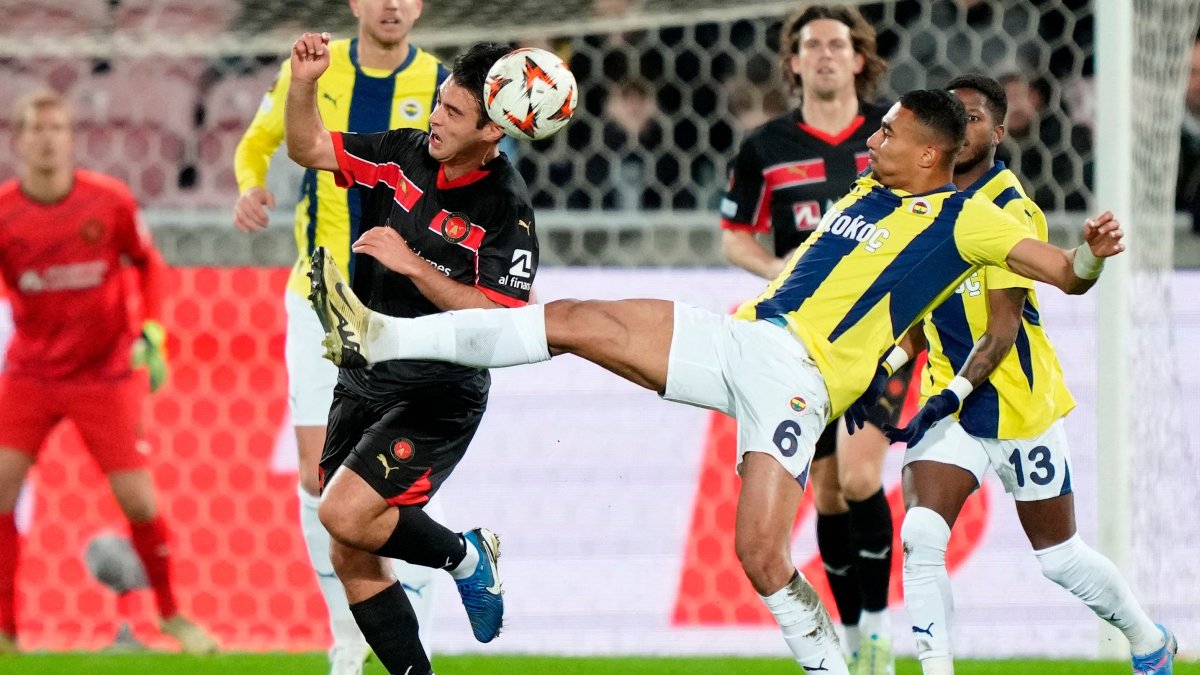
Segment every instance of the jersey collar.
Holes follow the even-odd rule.
[[[969,194],[974,194],[984,186],[996,176],[1007,168],[1004,162],[995,159],[994,166],[963,191]]]
[[[418,51],[416,46],[410,43],[408,53],[403,62],[395,69],[391,72],[389,76],[394,76],[407,68],[412,63],[416,56]],[[349,58],[356,71],[363,72],[358,60],[358,38],[354,38],[350,41],[349,50]]]
[[[485,168],[476,169],[453,180],[450,180],[446,178],[444,165],[439,165],[437,177],[437,189],[442,190],[465,187],[478,181],[489,175],[490,171]]]

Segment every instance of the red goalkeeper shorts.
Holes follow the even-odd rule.
[[[0,447],[28,453],[35,458],[49,433],[61,422],[69,419],[74,423],[86,446],[103,473],[144,468],[147,464],[146,447],[141,438],[141,416],[146,387],[143,379],[135,377],[104,381],[47,381],[12,375],[0,377]]]

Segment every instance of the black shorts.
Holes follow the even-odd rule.
[[[434,495],[462,458],[480,423],[486,406],[487,393],[457,384],[427,384],[406,392],[403,396],[384,401],[360,397],[340,385],[335,386],[325,444],[319,465],[321,490],[340,467],[345,466],[361,477],[391,505],[423,505]]]
[[[899,369],[888,381],[883,393],[876,404],[869,409],[868,422],[881,430],[884,424],[897,425],[910,387],[913,380],[913,362],[910,361]],[[835,454],[838,434],[838,426],[844,424],[840,417],[830,422],[817,441],[814,459],[821,459]]]

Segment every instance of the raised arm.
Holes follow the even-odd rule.
[[[1096,218],[1090,218],[1085,221],[1083,232],[1085,243],[1072,250],[1068,251],[1032,238],[1022,240],[1009,252],[1006,262],[1012,271],[1028,278],[1052,284],[1069,294],[1083,294],[1093,286],[1101,273],[1104,259],[1124,251],[1123,232],[1119,222],[1111,212],[1106,212]]]
[[[292,74],[285,112],[285,125],[288,154],[293,161],[308,168],[331,171],[338,169],[335,151],[330,134],[323,124],[317,105],[317,81],[329,66],[330,54],[328,46],[331,36],[327,33],[306,33],[293,45],[290,65]]]

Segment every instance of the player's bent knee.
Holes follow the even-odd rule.
[[[323,499],[318,506],[318,517],[323,526],[333,539],[342,545],[358,549],[360,542],[355,534],[360,530],[361,522],[354,512],[337,503],[336,500]]]
[[[765,545],[760,541],[741,541],[736,542],[736,553],[746,575],[756,589],[762,594],[768,594],[786,584],[794,574],[794,569],[788,556],[776,547]]]
[[[1064,585],[1073,577],[1075,570],[1080,567],[1082,558],[1092,551],[1077,534],[1066,541],[1051,547],[1033,552],[1039,561],[1044,577],[1060,585]]]
[[[950,537],[951,531],[943,518],[931,509],[917,506],[907,512],[901,528],[901,537],[904,549],[904,563],[906,571],[919,567],[944,565],[946,551]]]

